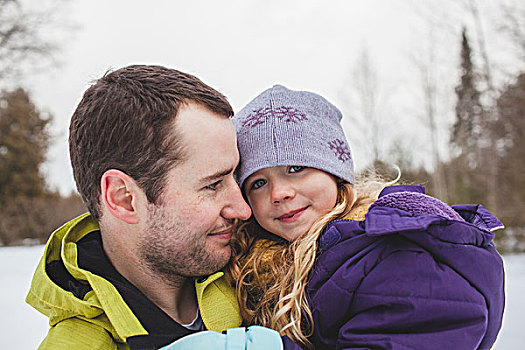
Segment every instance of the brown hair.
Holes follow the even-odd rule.
[[[232,108],[224,96],[195,77],[189,74],[159,66],[132,65],[106,74],[87,89],[71,119],[69,140],[70,156],[77,188],[92,215],[98,220],[100,216],[100,180],[103,173],[109,169],[121,170],[134,179],[143,190],[151,203],[156,203],[165,185],[167,172],[174,166],[185,159],[184,148],[180,135],[170,131],[180,106],[185,103],[192,102],[202,105],[214,113],[228,117],[233,115]]]

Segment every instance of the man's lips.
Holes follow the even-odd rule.
[[[276,220],[287,223],[292,222],[298,219],[304,212],[308,207],[308,206],[302,208],[290,211],[276,218]]]
[[[208,235],[216,238],[228,240],[232,237],[233,231],[233,227],[231,226],[227,228],[220,231],[215,232],[208,234]]]

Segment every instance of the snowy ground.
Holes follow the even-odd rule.
[[[0,349],[36,349],[39,343],[47,332],[47,319],[36,311],[25,304],[24,300],[29,287],[33,271],[37,264],[43,250],[43,246],[19,247],[14,248],[8,247],[0,248],[0,309],[1,313],[0,328],[2,332],[0,339]],[[504,258],[506,269],[506,284],[507,302],[502,331],[493,349],[500,350],[512,350],[523,349],[523,344],[525,340],[525,334],[522,322],[525,318],[525,255],[511,255]]]

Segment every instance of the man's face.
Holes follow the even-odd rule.
[[[193,103],[180,107],[175,124],[184,144],[187,160],[173,168],[168,174],[166,185],[158,204],[148,204],[147,226],[139,244],[139,254],[148,267],[167,278],[194,277],[206,275],[217,271],[224,267],[230,258],[231,252],[229,244],[232,234],[232,222],[234,218],[247,219],[251,214],[250,208],[243,199],[240,190],[233,177],[233,172],[239,160],[235,131],[231,122],[228,118],[214,114],[201,106]]]

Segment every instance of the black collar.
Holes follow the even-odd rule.
[[[78,264],[81,268],[103,277],[113,284],[126,303],[149,334],[147,335],[135,336],[127,338],[127,343],[131,350],[136,350],[157,349],[174,341],[184,336],[196,332],[187,329],[176,322],[150,300],[138,289],[122,276],[113,266],[103,250],[102,242],[100,231],[96,231],[89,234],[77,242],[78,258]]]

